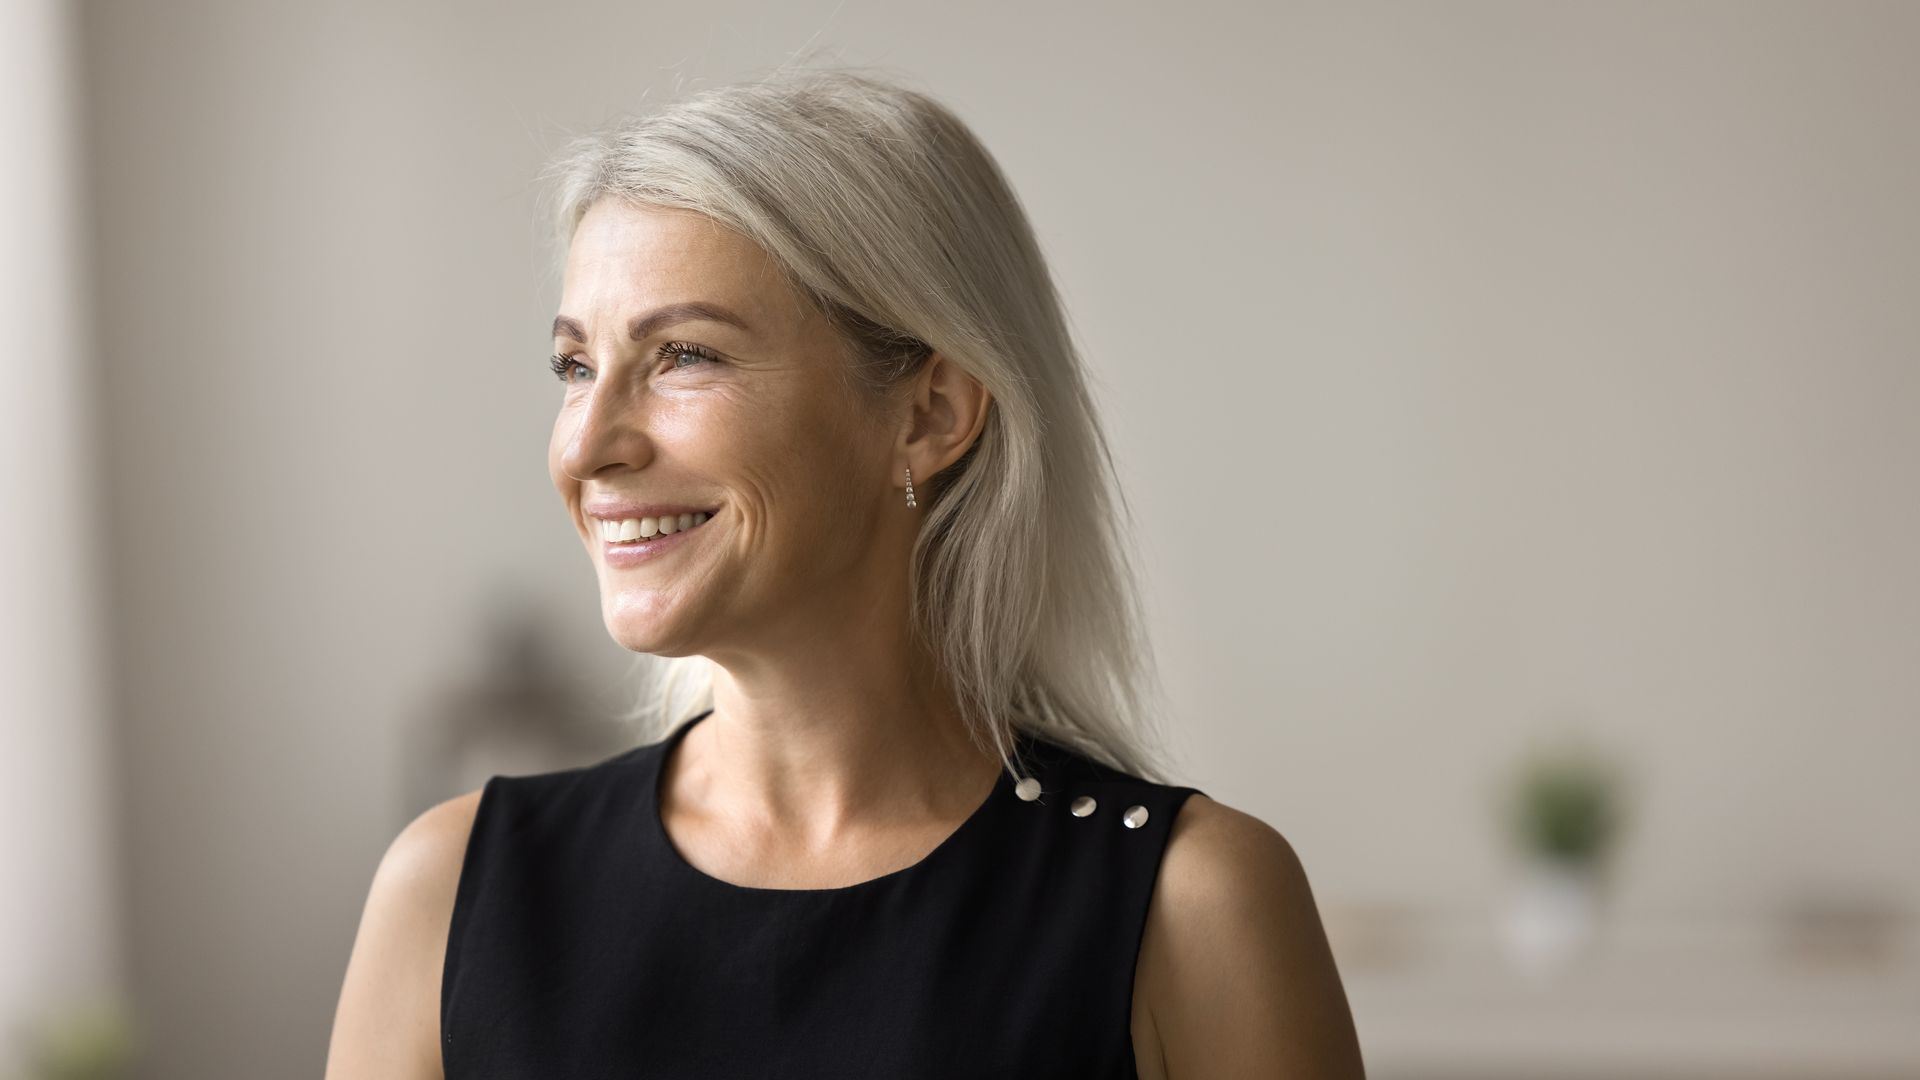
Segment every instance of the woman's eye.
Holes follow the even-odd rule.
[[[699,366],[699,363],[681,365],[680,359],[689,356],[700,362],[718,362],[718,356],[698,345],[680,342],[670,342],[662,346],[659,355],[669,362],[670,370],[682,370],[688,367]]]
[[[702,364],[719,362],[719,357],[702,346],[679,342],[670,342],[660,348],[657,355],[669,365],[669,370],[685,370]],[[577,354],[567,355],[555,354],[550,359],[550,367],[559,381],[566,383],[578,381],[572,377],[575,370],[591,372],[591,368],[577,361]],[[691,358],[691,362],[682,363],[686,358]]]

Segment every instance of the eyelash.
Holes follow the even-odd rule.
[[[676,357],[681,354],[689,354],[697,356],[708,362],[719,362],[719,357],[704,347],[686,342],[669,342],[662,345],[656,354],[660,358]],[[550,359],[550,368],[561,383],[570,383],[569,375],[574,366],[586,366],[577,363],[577,354],[555,354]],[[673,370],[686,370],[676,366]]]

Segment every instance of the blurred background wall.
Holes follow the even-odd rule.
[[[629,657],[604,634],[591,571],[544,473],[545,438],[559,397],[544,364],[558,290],[530,180],[565,133],[801,54],[891,66],[955,107],[1005,165],[1049,253],[1092,368],[1135,514],[1185,777],[1286,833],[1315,883],[1374,1076],[1920,1076],[1920,828],[1920,484],[1919,7],[1899,3],[1419,4],[711,2],[703,5],[95,2],[77,8],[76,109],[63,105],[58,4],[8,8],[8,167],[6,295],[20,352],[6,406],[7,547],[4,1006],[18,1013],[38,985],[123,985],[143,1036],[138,1076],[218,1079],[319,1074],[347,955],[374,864],[404,822],[504,759],[443,770],[463,718],[544,700],[527,685],[570,688],[586,715],[622,704]],[[1577,743],[1620,765],[1606,886],[1545,872],[1514,835],[1569,804],[1550,792],[1522,819],[1509,801],[1528,753]],[[76,617],[88,588],[105,590],[107,637],[95,651]],[[51,283],[76,260],[96,270],[71,302]],[[85,141],[82,183],[59,162],[67,125]],[[111,747],[90,736],[95,692],[111,698]]]
[[[116,800],[110,766],[108,689],[112,676],[102,624],[108,545],[100,519],[101,420],[91,402],[99,373],[92,348],[94,301],[86,292],[84,194],[79,156],[83,120],[73,11],[55,0],[11,0],[0,4],[0,320],[7,384],[0,396],[0,1076],[14,1077],[33,1043],[53,1026],[107,1021],[125,983],[120,916],[125,881],[114,856]]]

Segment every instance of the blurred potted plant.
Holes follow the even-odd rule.
[[[1622,822],[1622,775],[1617,766],[1593,748],[1575,743],[1528,753],[1513,774],[1506,807],[1508,829],[1521,857],[1520,875],[1506,915],[1505,938],[1511,960],[1529,972],[1544,973],[1560,967],[1587,948],[1597,934],[1609,862]]]

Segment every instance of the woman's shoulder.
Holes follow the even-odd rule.
[[[1149,779],[1109,763],[1061,738],[1043,732],[1025,736],[1026,761],[1050,790],[1063,785],[1075,789],[1090,789],[1096,785],[1144,796],[1155,795],[1176,808],[1158,870],[1157,895],[1164,894],[1172,902],[1156,908],[1193,906],[1196,902],[1220,902],[1225,891],[1246,887],[1251,875],[1270,882],[1288,880],[1304,885],[1304,878],[1291,845],[1279,831],[1257,816],[1214,799],[1197,786]],[[1163,887],[1168,877],[1176,880],[1171,890]]]
[[[439,1076],[439,1010],[442,966],[467,840],[485,789],[478,789],[442,801],[417,815],[391,840],[374,872],[347,967],[330,1040],[326,1070],[327,1077],[385,1074],[404,1066],[407,1075]]]
[[[443,949],[471,833],[485,793],[484,787],[446,799],[421,812],[395,836],[382,857],[369,892],[367,917],[377,916],[383,926],[405,926],[409,941],[432,945],[436,953]]]
[[[1278,829],[1259,817],[1196,791],[1185,803],[1169,834],[1161,875],[1173,882],[1168,898],[1174,906],[1229,905],[1251,901],[1271,901],[1281,892],[1297,903],[1308,888],[1303,866],[1291,843]]]
[[[1186,799],[1168,837],[1142,939],[1135,993],[1148,1013],[1160,1055],[1176,1077],[1183,1072],[1207,1072],[1216,1062],[1255,1063],[1274,1075],[1360,1076],[1360,1059],[1352,1019],[1304,866],[1290,841],[1276,828],[1254,815],[1197,792]]]
[[[1168,834],[1161,875],[1178,874],[1184,883],[1213,882],[1217,889],[1219,876],[1235,877],[1234,868],[1246,859],[1272,873],[1299,869],[1290,843],[1276,829],[1258,817],[1214,799],[1196,786],[1149,779],[1111,764],[1061,738],[1042,733],[1028,735],[1021,744],[1030,750],[1025,757],[1036,773],[1078,786],[1096,784],[1170,796],[1178,802],[1179,811]]]

